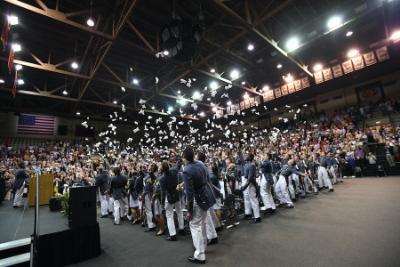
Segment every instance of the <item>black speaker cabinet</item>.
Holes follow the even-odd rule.
[[[68,224],[70,228],[76,228],[85,226],[89,226],[93,225],[97,223],[96,216],[96,186],[84,186],[80,187],[74,187],[70,188],[69,195],[69,205]]]

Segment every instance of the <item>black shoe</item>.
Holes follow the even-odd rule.
[[[177,238],[175,234],[174,236],[170,236],[165,239],[168,241],[177,241]]]
[[[333,192],[335,190],[333,188],[329,190],[329,192]]]
[[[101,215],[100,218],[108,218],[108,215]]]
[[[184,236],[185,236],[185,230],[183,229],[179,229],[178,232],[179,235]]]
[[[201,260],[197,259],[192,256],[191,256],[187,258],[189,259],[188,260],[193,263],[200,264],[205,264],[206,262],[205,260]]]
[[[221,232],[223,229],[223,227],[221,226],[216,228],[215,227],[216,232]]]
[[[290,208],[294,208],[294,205],[288,204],[286,204],[285,208],[292,209]]]
[[[252,219],[252,215],[249,215],[247,213],[244,217],[244,219],[251,220]]]
[[[154,228],[149,228],[144,231],[145,232],[151,232],[156,230],[156,227],[152,227]]]
[[[120,225],[120,223],[113,222],[115,223],[112,224],[116,225]]]
[[[271,215],[275,213],[275,209],[270,208],[266,210],[265,209],[264,215]]]
[[[218,244],[218,237],[211,239],[207,244],[207,245],[211,245]]]
[[[249,223],[257,224],[255,223],[261,223],[261,221],[262,221],[260,217],[258,218],[256,218]]]

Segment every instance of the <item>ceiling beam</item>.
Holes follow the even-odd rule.
[[[279,47],[275,41],[269,38],[262,33],[257,29],[256,28],[260,23],[261,25],[261,19],[253,23],[255,24],[250,24],[244,19],[234,11],[224,4],[223,1],[219,0],[213,0],[216,5],[220,7],[221,10],[225,13],[229,15],[244,26],[247,30],[252,32],[256,34],[260,37],[270,45],[277,51],[282,55],[287,58],[291,61],[303,71],[311,77],[313,77],[313,74],[309,71],[307,67],[303,65],[293,57],[290,55],[285,51]],[[289,3],[291,1],[289,0],[285,2]]]
[[[90,74],[90,79],[86,81],[79,93],[78,97],[79,101],[83,96],[90,85],[94,76],[95,76],[97,72],[104,60],[111,48],[114,42],[110,41],[109,42],[109,43],[104,50],[96,62],[94,68]],[[121,31],[132,11],[137,2],[137,0],[128,0],[124,3],[128,6],[126,11],[124,10],[121,12],[125,12],[122,16],[122,13],[119,21],[120,21],[118,25],[116,25],[116,29],[113,35],[113,40],[117,39]]]
[[[3,0],[6,2],[24,9],[32,12],[52,19],[65,24],[86,32],[93,34],[106,39],[109,40],[113,40],[113,36],[109,34],[98,31],[95,30],[88,26],[86,26],[71,20],[67,18],[69,16],[68,15],[64,13],[57,10],[48,8],[44,10],[45,9],[38,8],[32,5],[31,5],[19,0]]]

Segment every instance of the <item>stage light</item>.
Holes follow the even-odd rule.
[[[276,68],[277,66],[277,69],[281,69],[282,68],[282,64],[277,64]]]
[[[294,78],[293,77],[289,72],[286,76],[283,76],[283,80],[284,79],[286,83],[290,83],[293,82]]]
[[[0,84],[4,84],[5,82],[5,80],[4,79],[0,79]]]
[[[210,71],[211,73],[215,73],[215,69],[213,68],[211,68]]]
[[[78,63],[75,61],[71,63],[71,68],[74,69],[78,69],[79,67]]]
[[[116,105],[118,103],[117,100],[114,100],[113,103],[114,104]]]
[[[89,18],[86,22],[89,27],[93,27],[95,24],[94,20],[91,18]]]
[[[217,112],[218,110],[219,109],[215,106],[211,108],[213,109],[212,110],[213,112]]]
[[[396,42],[400,41],[400,30],[395,30],[397,31],[394,31],[391,35],[390,39],[394,41],[395,42]]]
[[[252,44],[248,44],[247,48],[249,51],[253,51],[254,49],[254,45]]]
[[[230,102],[229,100],[227,103],[228,106],[231,106],[232,104],[231,100]]]
[[[169,55],[169,51],[168,50],[164,50],[163,53],[163,55],[168,56]]]
[[[241,85],[245,85],[246,83],[247,82],[243,81],[242,80]]]
[[[185,106],[187,103],[186,99],[182,99],[184,98],[176,100],[177,103],[181,106]]]
[[[327,26],[329,30],[333,30],[338,28],[343,25],[343,18],[341,16],[335,15],[328,19],[327,24]]]
[[[8,21],[11,26],[18,25],[19,23],[19,18],[17,16],[13,15],[8,15],[7,17]]]
[[[192,99],[195,100],[199,100],[203,97],[202,96],[199,91],[195,91],[192,96]]]
[[[355,49],[350,49],[347,54],[347,57],[351,58],[356,56],[359,55],[359,50]]]
[[[205,112],[201,111],[199,114],[200,117],[204,117],[205,116]]]
[[[248,93],[246,93],[248,92],[244,93],[243,97],[244,99],[248,99],[249,97]]]
[[[346,36],[347,37],[349,37],[353,35],[353,31],[347,31]]]
[[[174,108],[171,106],[169,106],[167,112],[169,113],[173,112]]]
[[[16,66],[15,64],[15,69],[18,71],[22,70],[23,66],[22,68],[22,65],[18,64]]]
[[[151,108],[153,111],[155,108],[154,104]]]
[[[123,86],[121,86],[121,91],[124,92],[126,91],[126,88]]]
[[[68,96],[68,91],[64,89],[62,93],[62,94],[66,96],[67,94]]]
[[[323,67],[322,64],[318,63],[313,66],[313,70],[316,72],[321,71]]]
[[[238,77],[239,79],[240,73],[237,69],[235,69],[230,72],[230,76],[232,79],[233,80],[237,79]]]
[[[139,84],[139,80],[137,78],[133,78],[132,82],[134,83],[132,84],[138,85]]]
[[[180,95],[181,93],[180,89],[179,91],[178,89],[177,94]]]
[[[264,85],[262,89],[263,93],[264,92],[270,89],[271,88],[267,85]]]
[[[297,49],[300,45],[300,41],[298,37],[291,37],[291,39],[290,37],[286,43],[286,47],[289,53],[290,52],[291,52]]]
[[[77,116],[80,116],[81,114],[78,110],[76,113]]]
[[[18,43],[13,43],[11,46],[14,52],[20,52],[22,49],[21,45]]]
[[[218,89],[219,85],[218,84],[216,81],[212,81],[212,83],[211,81],[209,87],[213,90],[214,90]]]
[[[23,79],[21,78],[17,80],[18,85],[24,85],[25,83]]]

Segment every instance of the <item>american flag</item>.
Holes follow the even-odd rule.
[[[32,134],[49,135],[53,135],[54,133],[54,117],[50,116],[37,115],[29,114],[21,114],[18,121],[17,128],[17,133],[20,134]]]

